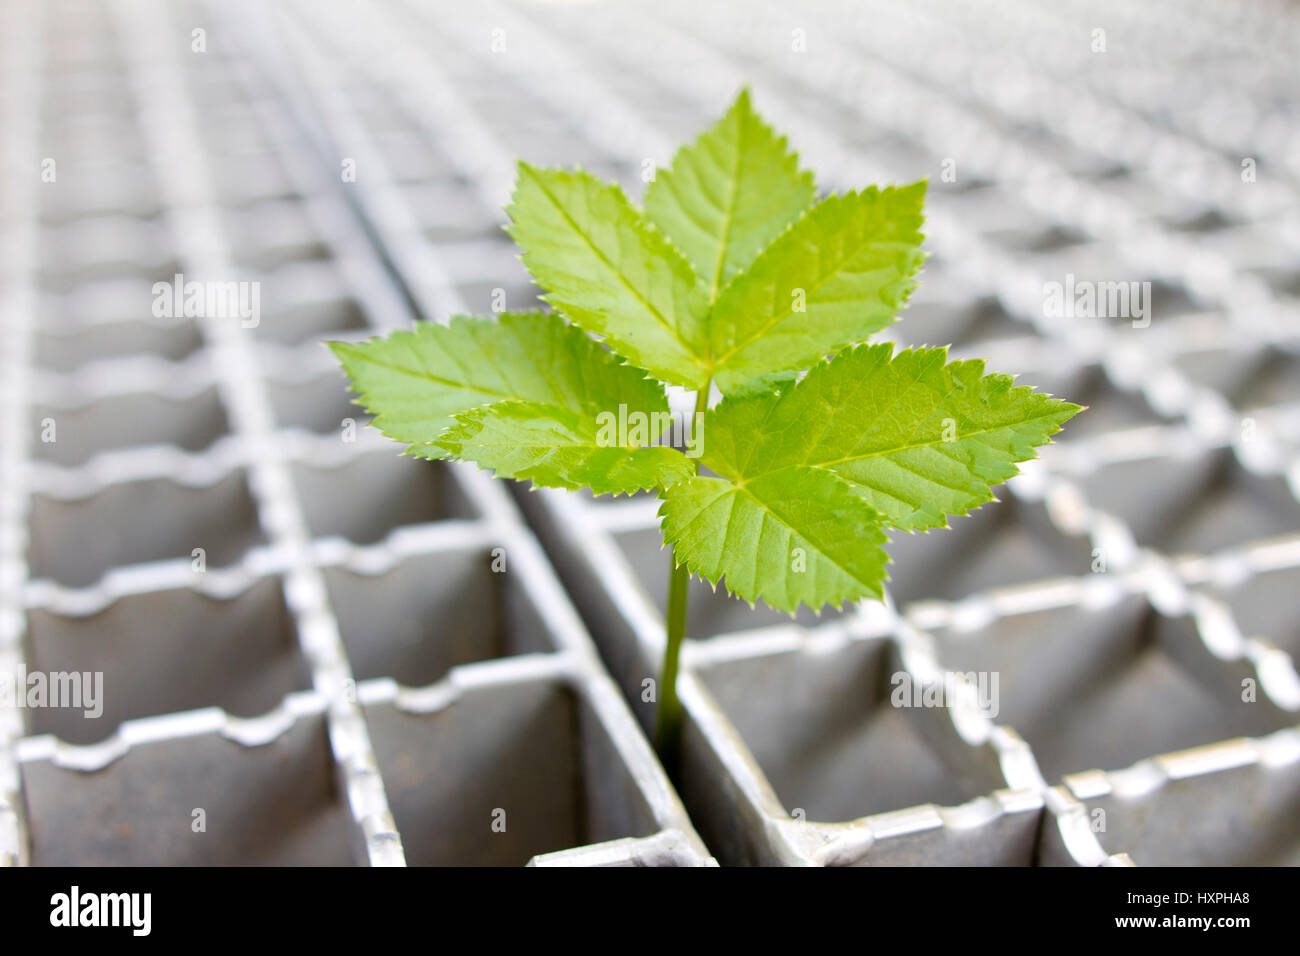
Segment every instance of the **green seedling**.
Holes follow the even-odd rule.
[[[927,532],[994,499],[992,487],[1007,480],[1081,408],[985,371],[982,360],[949,362],[945,348],[903,348],[867,341],[894,321],[913,289],[923,261],[921,225],[925,182],[817,198],[813,178],[741,94],[725,116],[657,173],[639,210],[620,188],[580,170],[542,169],[520,162],[508,229],[551,310],[429,323],[359,344],[331,343],[377,428],[419,458],[467,460],[502,477],[603,495],[651,491],[659,497],[662,533],[671,555],[666,641],[656,722],[656,745],[666,759],[675,756],[682,714],[675,688],[690,574],[785,612],[883,597],[886,531]],[[665,385],[694,391],[694,415],[674,444]]]

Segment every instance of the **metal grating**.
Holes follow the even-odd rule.
[[[321,337],[359,337],[412,320],[409,304],[284,96],[271,95],[253,52],[226,42],[236,33],[203,8],[128,2],[7,5],[5,232],[5,365],[3,675],[102,673],[101,714],[8,701],[3,718],[0,859],[19,864],[505,864],[696,865],[711,862],[542,553],[505,491],[471,468],[418,465],[363,425]],[[154,286],[180,273],[187,281],[256,283],[263,312],[170,319],[156,315]],[[29,173],[54,156],[55,181],[33,190]],[[194,52],[190,24],[203,21],[210,48]]]
[[[583,166],[640,192],[645,163],[662,163],[745,83],[828,189],[929,176],[928,263],[920,290],[890,337],[939,344],[1091,408],[991,506],[941,532],[895,541],[890,604],[794,621],[694,586],[681,692],[689,717],[680,788],[694,825],[722,864],[1078,864],[1300,863],[1300,690],[1295,585],[1300,579],[1300,179],[1294,50],[1300,18],[1290,4],[823,2],[808,4],[307,3],[55,3],[5,9],[4,438],[0,464],[0,669],[102,670],[110,692],[98,722],[55,711],[0,710],[0,853],[17,862],[706,862],[708,858],[507,494],[473,470],[412,464],[364,428],[319,337],[359,337],[421,317],[533,306],[537,297],[500,226],[515,158]],[[641,683],[658,670],[667,566],[650,497],[602,501],[545,492],[518,495],[637,719],[650,725]],[[148,319],[149,287],[176,274],[261,282],[261,323]],[[1058,317],[1045,307],[1045,282],[1150,282],[1149,317]],[[894,707],[897,677],[949,692],[938,707]],[[998,715],[990,716],[958,673],[998,677]],[[190,811],[203,806],[226,839],[196,840]],[[30,185],[44,157],[58,159],[58,184]],[[177,652],[157,645],[161,632],[193,635]],[[496,807],[507,809],[506,835],[487,827]],[[506,576],[489,570],[496,547],[508,556]]]

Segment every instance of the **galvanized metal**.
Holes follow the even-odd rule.
[[[1264,31],[1252,11],[1143,14],[1107,4],[1048,10],[1002,4],[952,10],[945,4],[693,5],[673,2],[566,11],[487,3],[450,17],[413,2],[366,15],[317,16],[296,5],[285,19],[323,101],[383,102],[393,112],[372,129],[431,146],[451,170],[369,182],[371,200],[426,191],[454,170],[490,229],[513,155],[583,164],[633,185],[745,83],[829,187],[931,176],[928,239],[935,256],[897,334],[906,343],[940,342],[1092,408],[1010,488],[1012,496],[943,532],[896,541],[892,591],[898,609],[862,607],[824,624],[805,614],[791,624],[695,586],[681,693],[689,713],[682,793],[706,841],[724,863],[1063,863],[1088,865],[1200,860],[1189,848],[1151,846],[1086,789],[1062,784],[1090,765],[1116,770],[1158,754],[1250,733],[1261,749],[1300,709],[1290,633],[1247,636],[1236,626],[1232,597],[1255,581],[1295,570],[1300,554],[1294,372],[1297,310],[1279,250],[1295,243],[1296,179],[1276,123],[1234,124],[1234,145],[1186,90],[1227,87],[1222,104],[1244,105],[1234,75],[1249,56],[1252,81],[1281,102],[1293,98],[1279,78],[1281,37],[1295,32],[1293,15]],[[648,728],[662,642],[666,557],[659,547],[655,501],[642,496],[612,504],[544,491],[521,497],[637,715]],[[1079,276],[1152,282],[1156,321],[1056,316],[1044,307],[1044,283]],[[962,687],[947,674],[999,677],[1001,710],[996,720],[979,707],[977,687],[937,708],[894,708],[886,691],[900,675],[921,687]],[[411,286],[422,274],[401,264],[445,257],[456,246],[430,228],[379,230]],[[331,123],[338,141],[364,141],[365,121],[335,105]],[[1240,158],[1267,149],[1278,176],[1244,183]],[[1174,112],[1140,80],[1173,73],[1159,91],[1202,112]],[[1286,594],[1271,594],[1267,620],[1288,629]],[[1215,81],[1178,63],[1203,63],[1197,50],[1216,49]],[[1264,50],[1230,39],[1215,21],[1227,15]],[[497,91],[526,100],[530,117],[490,103]],[[563,127],[573,134],[558,146],[532,131]],[[1204,776],[1232,802],[1233,776]],[[1229,830],[1208,818],[1189,821],[1225,838]],[[498,273],[513,306],[515,273]],[[460,95],[472,83],[481,109]]]
[[[504,489],[473,469],[406,460],[365,424],[321,338],[356,338],[413,321],[408,297],[388,270],[289,94],[278,95],[256,48],[230,48],[204,8],[126,1],[95,10],[22,3],[6,7],[6,116],[4,327],[3,533],[0,537],[0,678],[69,672],[103,675],[98,713],[10,700],[0,713],[0,860],[12,864],[370,864],[708,865],[712,862],[543,555]],[[152,285],[176,273],[198,280],[259,282],[263,312],[255,322],[232,316],[151,318]],[[47,152],[57,158],[58,179],[41,193],[28,175]],[[173,44],[197,17],[210,26],[210,49]]]
[[[1300,315],[1293,267],[1300,240],[1300,153],[1294,147],[1296,14],[1288,5],[876,2],[615,5],[188,3],[118,1],[101,9],[14,2],[4,10],[0,431],[0,676],[71,669],[104,672],[104,716],[0,707],[0,861],[11,863],[524,863],[558,865],[1097,865],[1297,862],[1300,526]],[[894,335],[905,344],[939,343],[1090,408],[990,506],[942,531],[895,540],[889,603],[792,620],[694,584],[680,693],[687,712],[679,803],[640,731],[652,723],[668,566],[650,496],[608,501],[544,491],[516,496],[548,551],[544,556],[504,489],[471,469],[406,461],[366,428],[321,340],[538,302],[501,226],[515,159],[584,165],[634,191],[745,84],[828,189],[929,177],[926,275]],[[261,282],[262,321],[150,318],[148,289],[174,275]],[[1045,307],[1045,282],[1150,281],[1149,316],[1061,316]],[[45,158],[58,159],[58,185],[33,181]]]

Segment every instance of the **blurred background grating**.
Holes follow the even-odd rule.
[[[1293,3],[771,2],[306,2],[11,0],[0,10],[4,162],[0,209],[0,678],[36,671],[103,672],[103,715],[0,705],[0,858],[9,863],[457,863],[1104,864],[1300,863],[1300,188],[1300,12]],[[641,682],[657,673],[667,570],[652,498],[509,493],[472,469],[411,461],[370,429],[321,339],[359,339],[421,319],[540,305],[502,225],[516,160],[587,167],[640,195],[646,179],[746,86],[827,191],[928,177],[927,264],[920,288],[888,338],[940,345],[1089,408],[989,506],[941,531],[895,540],[889,603],[790,619],[694,584],[682,692],[689,718],[678,802],[634,722],[651,725]],[[177,277],[257,291],[256,315],[189,318],[157,315],[155,285]],[[1121,314],[1060,314],[1053,292],[1118,282],[1137,296]],[[940,708],[897,707],[898,678],[951,689]]]

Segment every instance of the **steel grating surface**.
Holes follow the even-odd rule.
[[[343,380],[320,337],[355,336],[412,321],[408,302],[283,97],[269,96],[249,52],[221,43],[222,25],[211,25],[212,49],[200,56],[170,40],[209,10],[131,3],[7,7],[6,132],[19,142],[7,174],[5,304],[6,366],[4,674],[102,672],[101,716],[70,709],[5,707],[2,854],[11,864],[349,863],[691,865],[711,862],[534,538],[503,489],[470,468],[419,465],[354,419]],[[151,318],[152,283],[178,275],[257,282],[267,309],[258,321]],[[58,189],[34,193],[17,170],[49,153],[58,157]]]
[[[4,7],[3,430],[0,465],[0,673],[102,671],[107,690],[99,720],[53,709],[0,708],[0,858],[11,863],[227,863],[852,864],[1300,864],[1300,598],[1300,238],[1299,13],[1288,3],[814,3],[365,3],[28,2]],[[693,584],[681,693],[688,715],[679,802],[634,722],[652,722],[642,683],[657,672],[667,571],[652,497],[603,501],[545,491],[515,496],[473,469],[410,462],[366,427],[320,338],[359,338],[421,318],[536,305],[536,294],[500,227],[515,160],[582,165],[639,193],[645,163],[662,163],[745,83],[828,189],[930,176],[926,275],[891,338],[941,345],[1090,408],[990,506],[942,531],[895,540],[889,603],[791,620]],[[151,318],[151,287],[176,275],[260,283],[261,321]],[[1147,316],[1058,317],[1044,307],[1046,282],[1149,282]],[[898,678],[940,694],[938,706],[896,707]],[[57,160],[58,182],[31,185],[46,158]]]

